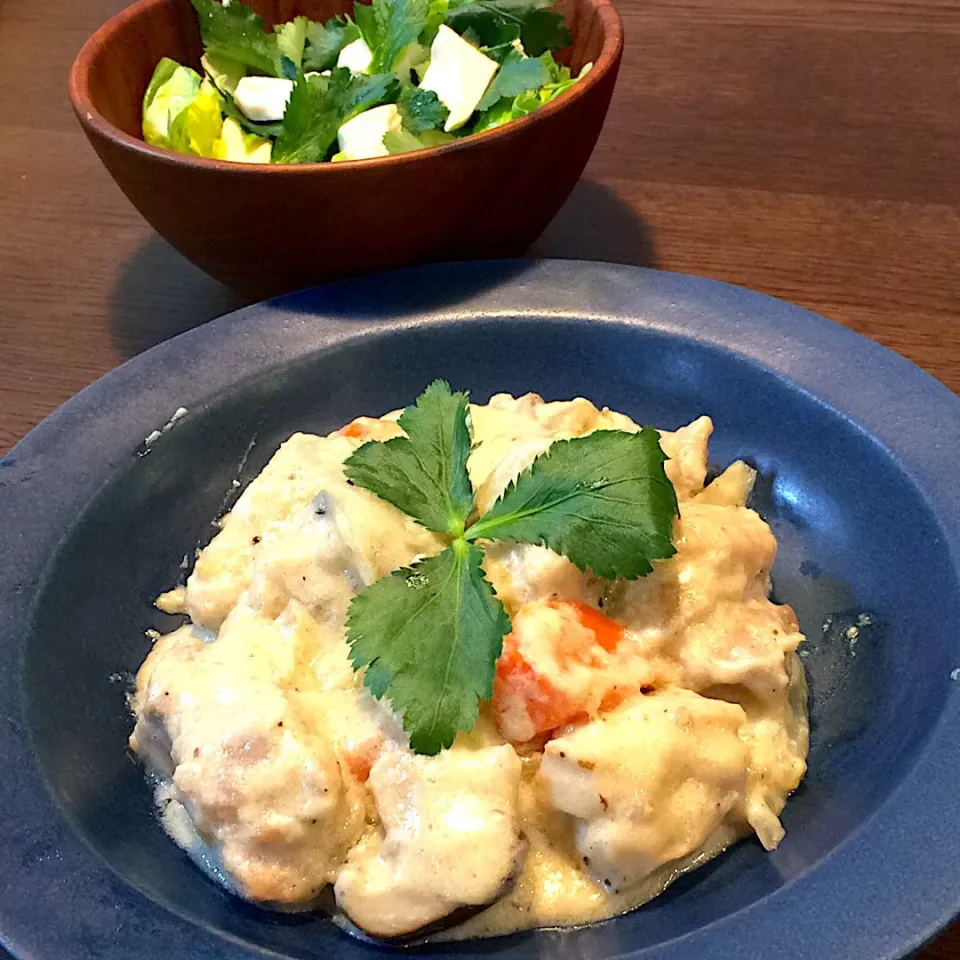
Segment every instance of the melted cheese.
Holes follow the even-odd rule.
[[[243,493],[185,583],[157,600],[163,610],[187,612],[193,623],[158,640],[138,674],[132,745],[160,779],[157,795],[168,831],[203,867],[244,898],[282,908],[311,908],[326,885],[333,885],[338,906],[356,925],[377,936],[396,937],[474,913],[441,936],[450,939],[491,935],[532,926],[581,924],[632,909],[751,830],[770,849],[784,836],[778,815],[805,772],[807,733],[804,673],[794,652],[802,640],[792,611],[767,599],[776,543],[765,522],[745,506],[754,473],[740,462],[705,488],[710,418],[659,435],[681,508],[675,531],[677,554],[645,579],[628,583],[602,581],[541,546],[504,543],[486,546],[485,571],[514,621],[512,653],[524,659],[497,680],[506,698],[482,705],[477,726],[437,758],[415,756],[390,705],[372,698],[350,665],[343,620],[351,598],[365,584],[443,548],[442,540],[344,477],[342,461],[367,439],[386,440],[401,433],[395,412],[379,419],[363,417],[328,437],[294,434]],[[475,444],[467,465],[482,511],[552,442],[604,429],[639,430],[631,419],[582,399],[553,403],[502,394],[471,410]],[[537,733],[522,705],[532,693],[562,698],[573,724]],[[614,639],[599,647],[594,627],[606,619],[616,620]]]

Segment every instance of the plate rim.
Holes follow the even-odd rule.
[[[300,291],[239,309],[157,345],[109,372],[62,405],[0,458],[0,519],[14,534],[0,539],[0,636],[17,635],[32,619],[32,601],[57,542],[55,529],[28,544],[30,509],[49,508],[43,492],[64,482],[48,473],[66,455],[66,476],[75,481],[69,500],[54,505],[51,519],[64,518],[72,506],[83,504],[133,451],[132,440],[144,437],[172,414],[170,395],[211,397],[238,380],[353,339],[435,323],[469,323],[496,315],[592,318],[642,326],[665,336],[684,337],[735,353],[786,380],[868,432],[912,479],[943,532],[954,573],[960,581],[960,492],[949,481],[960,473],[960,398],[912,362],[860,334],[795,305],[719,281],[623,265],[571,260],[522,260],[432,265]],[[905,781],[866,822],[812,869],[761,900],[684,935],[631,953],[630,957],[676,960],[693,952],[707,960],[737,956],[736,945],[762,936],[774,948],[764,905],[777,899],[781,910],[793,903],[791,924],[801,915],[818,920],[813,929],[781,928],[782,957],[827,956],[892,960],[918,948],[960,912],[960,887],[954,876],[960,842],[930,811],[943,808],[960,769],[960,706],[954,693]],[[268,955],[180,917],[122,882],[65,820],[46,830],[58,857],[39,858],[24,871],[34,880],[53,883],[67,865],[84,873],[83,897],[129,889],[127,901],[156,933],[169,933],[199,957],[197,937],[209,938],[209,949],[228,960]],[[0,643],[0,752],[30,767],[16,786],[0,784],[0,812],[56,809],[33,760],[20,701],[19,641]],[[900,884],[910,890],[909,875],[927,882],[924,904],[904,904],[892,889],[876,891],[869,919],[863,914],[864,894],[858,887],[856,922],[830,923],[817,900],[833,892],[834,914],[841,910],[847,880],[837,874],[854,869],[865,882],[905,853],[884,843],[864,844],[883,824],[889,836],[919,836],[917,808],[921,807],[927,837],[937,836],[936,855],[913,856]],[[25,955],[50,960],[57,954],[36,952],[52,936],[69,943],[67,912],[47,914],[46,941],[12,915],[11,897],[0,889],[0,938]],[[394,290],[408,314],[337,316],[337,306],[360,299],[371,283]],[[216,356],[221,366],[205,385],[189,384],[189,367]],[[124,430],[112,430],[99,411],[123,403]],[[71,460],[70,452],[91,447],[105,455],[96,465]],[[0,869],[10,870],[14,851],[0,847]],[[658,316],[638,316],[638,302],[656,304]],[[423,291],[453,291],[438,302]],[[155,956],[170,954],[163,944]]]

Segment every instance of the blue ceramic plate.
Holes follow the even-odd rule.
[[[578,930],[535,932],[425,952],[452,957],[714,960],[736,958],[879,960],[904,956],[935,934],[960,908],[960,682],[960,516],[960,401],[909,362],[827,320],[764,296],[706,280],[601,264],[526,261],[433,267],[304,292],[240,311],[165,343],[121,367],[64,405],[0,462],[0,939],[15,955],[33,960],[297,957],[369,960],[374,949],[347,937],[320,916],[283,917],[246,906],[207,881],[159,830],[139,768],[126,753],[125,680],[149,650],[144,628],[169,626],[150,600],[181,576],[180,560],[212,535],[211,521],[228,505],[233,480],[248,481],[292,430],[329,431],[359,414],[375,414],[408,403],[428,381],[441,375],[482,401],[495,391],[536,391],[553,400],[583,395],[656,425],[672,428],[706,411],[717,421],[712,457],[719,465],[746,456],[762,470],[756,506],[773,524],[782,546],[774,572],[777,599],[794,604],[806,634],[813,723],[809,776],[785,810],[786,840],[772,856],[750,840],[673,886],[662,898],[627,916]],[[190,411],[146,447],[143,441],[181,406]]]

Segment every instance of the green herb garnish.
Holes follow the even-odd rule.
[[[294,86],[273,151],[274,162],[293,163],[317,162],[323,160],[336,140],[339,127],[365,110],[396,99],[400,84],[392,74],[379,74],[372,76],[358,76],[343,68],[336,68],[329,77],[313,75],[309,77],[300,74]]]
[[[373,0],[371,5],[357,4],[354,8],[354,16],[361,35],[372,53],[371,72],[389,71],[393,69],[394,63],[407,46],[417,39],[427,24],[429,13],[428,0]]]
[[[514,49],[510,49],[503,60],[501,66],[477,107],[478,111],[485,111],[504,98],[513,98],[529,90],[538,89],[550,81],[550,67],[538,58],[526,57]]]
[[[362,445],[345,463],[346,478],[396,506],[428,528],[450,538],[450,544],[438,555],[397,571],[364,589],[352,600],[346,621],[354,669],[365,668],[364,683],[377,698],[387,697],[400,714],[414,751],[432,755],[452,743],[458,731],[472,729],[481,699],[490,699],[503,636],[510,630],[510,620],[482,572],[482,551],[476,540],[507,540],[544,545],[608,579],[633,579],[651,572],[651,561],[673,556],[672,525],[678,509],[675,492],[666,475],[657,431],[647,426],[637,433],[598,431],[584,437],[556,442],[508,487],[486,514],[470,523],[476,503],[466,468],[471,442],[467,393],[453,392],[445,381],[435,381],[398,420],[407,436]]]
[[[297,75],[297,65],[281,49],[277,32],[266,34],[263,19],[237,1],[224,6],[217,0],[191,0],[198,16],[202,40],[206,52],[228,58],[267,75],[292,79]]]
[[[303,71],[322,71],[333,68],[343,47],[360,37],[360,30],[353,21],[344,17],[334,17],[325,23],[309,22],[306,32],[306,43],[303,60]]]
[[[529,54],[538,55],[548,49],[558,49],[571,45],[572,39],[569,30],[562,25],[562,16],[548,10],[554,0],[467,0],[463,2],[451,1],[446,17],[447,24],[461,34],[469,29],[478,38],[481,45],[493,47],[519,39]]]

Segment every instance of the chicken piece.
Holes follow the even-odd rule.
[[[702,416],[674,432],[660,431],[660,446],[668,458],[665,464],[665,471],[669,480],[673,483],[679,500],[686,500],[703,489],[707,468],[708,442],[714,428],[711,418]]]
[[[702,692],[715,685],[744,685],[756,695],[772,696],[783,690],[787,680],[785,657],[802,639],[792,609],[768,601],[769,573],[776,554],[776,542],[767,524],[752,509],[703,503],[699,499],[683,504],[675,528],[676,556],[657,565],[649,577],[617,586],[609,610],[634,633],[658,644],[676,660],[682,672],[680,684]]]
[[[768,598],[770,569],[776,556],[776,541],[768,525],[754,511],[743,508],[716,506],[698,501],[684,505],[678,527],[677,556],[670,562],[678,584],[678,619],[683,628],[678,630],[672,651],[684,672],[684,685],[701,692],[715,685],[744,687],[754,696],[766,700],[781,697],[788,681],[786,655],[794,651],[803,638],[791,607],[773,604]]]
[[[513,631],[504,639],[503,652],[497,664],[492,705],[497,724],[505,739],[522,744],[538,735],[579,719],[595,716],[602,709],[608,709],[655,679],[654,668],[638,652],[620,624],[587,605],[571,601],[536,601],[521,608],[513,620]]]
[[[343,472],[343,461],[372,433],[397,432],[395,422],[383,419],[375,432],[368,424],[348,436],[342,433],[324,437],[297,433],[284,443],[257,478],[250,483],[221,525],[221,530],[201,553],[186,586],[185,607],[195,623],[216,630],[247,589],[255,586],[252,602],[268,616],[276,616],[290,597],[327,610],[331,619],[341,615],[355,591],[423,555],[433,555],[443,548],[440,540],[397,509],[362,488],[348,484]]]
[[[576,818],[576,843],[586,869],[611,892],[635,885],[660,866],[695,851],[730,817],[741,820],[749,753],[737,733],[746,718],[742,707],[721,701],[707,699],[689,691],[674,689],[655,694],[635,696],[614,710],[547,743],[538,775],[552,805]]]
[[[699,493],[692,498],[698,503],[722,506],[745,507],[756,481],[758,471],[743,461],[737,460],[729,466]]]
[[[310,903],[331,880],[363,829],[365,807],[362,787],[343,773],[318,713],[301,709],[297,689],[310,684],[310,665],[317,637],[261,619],[242,609],[232,613],[214,642],[206,642],[189,625],[158,640],[138,674],[134,710],[137,720],[130,744],[156,772],[170,780],[200,839],[211,847],[240,893],[249,900],[293,905]]]
[[[486,512],[512,481],[555,441],[586,435],[602,426],[601,412],[586,399],[546,403],[537,395],[532,393],[516,399],[508,394],[494,395],[487,406],[471,406],[475,445],[468,462],[468,470],[476,492],[477,509],[481,514]]]
[[[740,602],[722,601],[701,620],[690,625],[675,642],[675,653],[683,671],[685,685],[696,691],[710,693],[714,687],[741,687],[758,700],[769,702],[782,700],[788,683],[787,655],[793,653],[804,639],[798,628],[792,607],[774,604],[765,598]]]
[[[607,582],[598,577],[581,571],[569,560],[546,547],[509,541],[487,543],[484,549],[484,570],[498,597],[512,616],[524,605],[535,601],[564,599],[594,604],[602,595]]]
[[[460,907],[488,905],[502,895],[519,869],[524,849],[518,832],[517,809],[521,762],[512,748],[504,745],[476,750],[448,750],[430,758],[401,751],[386,753],[373,765],[368,784],[374,796],[383,832],[369,835],[352,851],[335,884],[336,901],[354,923],[373,936],[392,938],[409,934],[440,919]]]
[[[750,751],[746,804],[746,817],[766,850],[776,849],[785,832],[779,818],[789,794],[798,787],[806,771],[806,759],[809,743],[809,726],[807,718],[807,690],[803,666],[795,654],[788,654],[786,658],[789,679],[786,696],[778,700],[764,702],[758,709],[747,708],[748,722],[740,729],[740,736]]]

